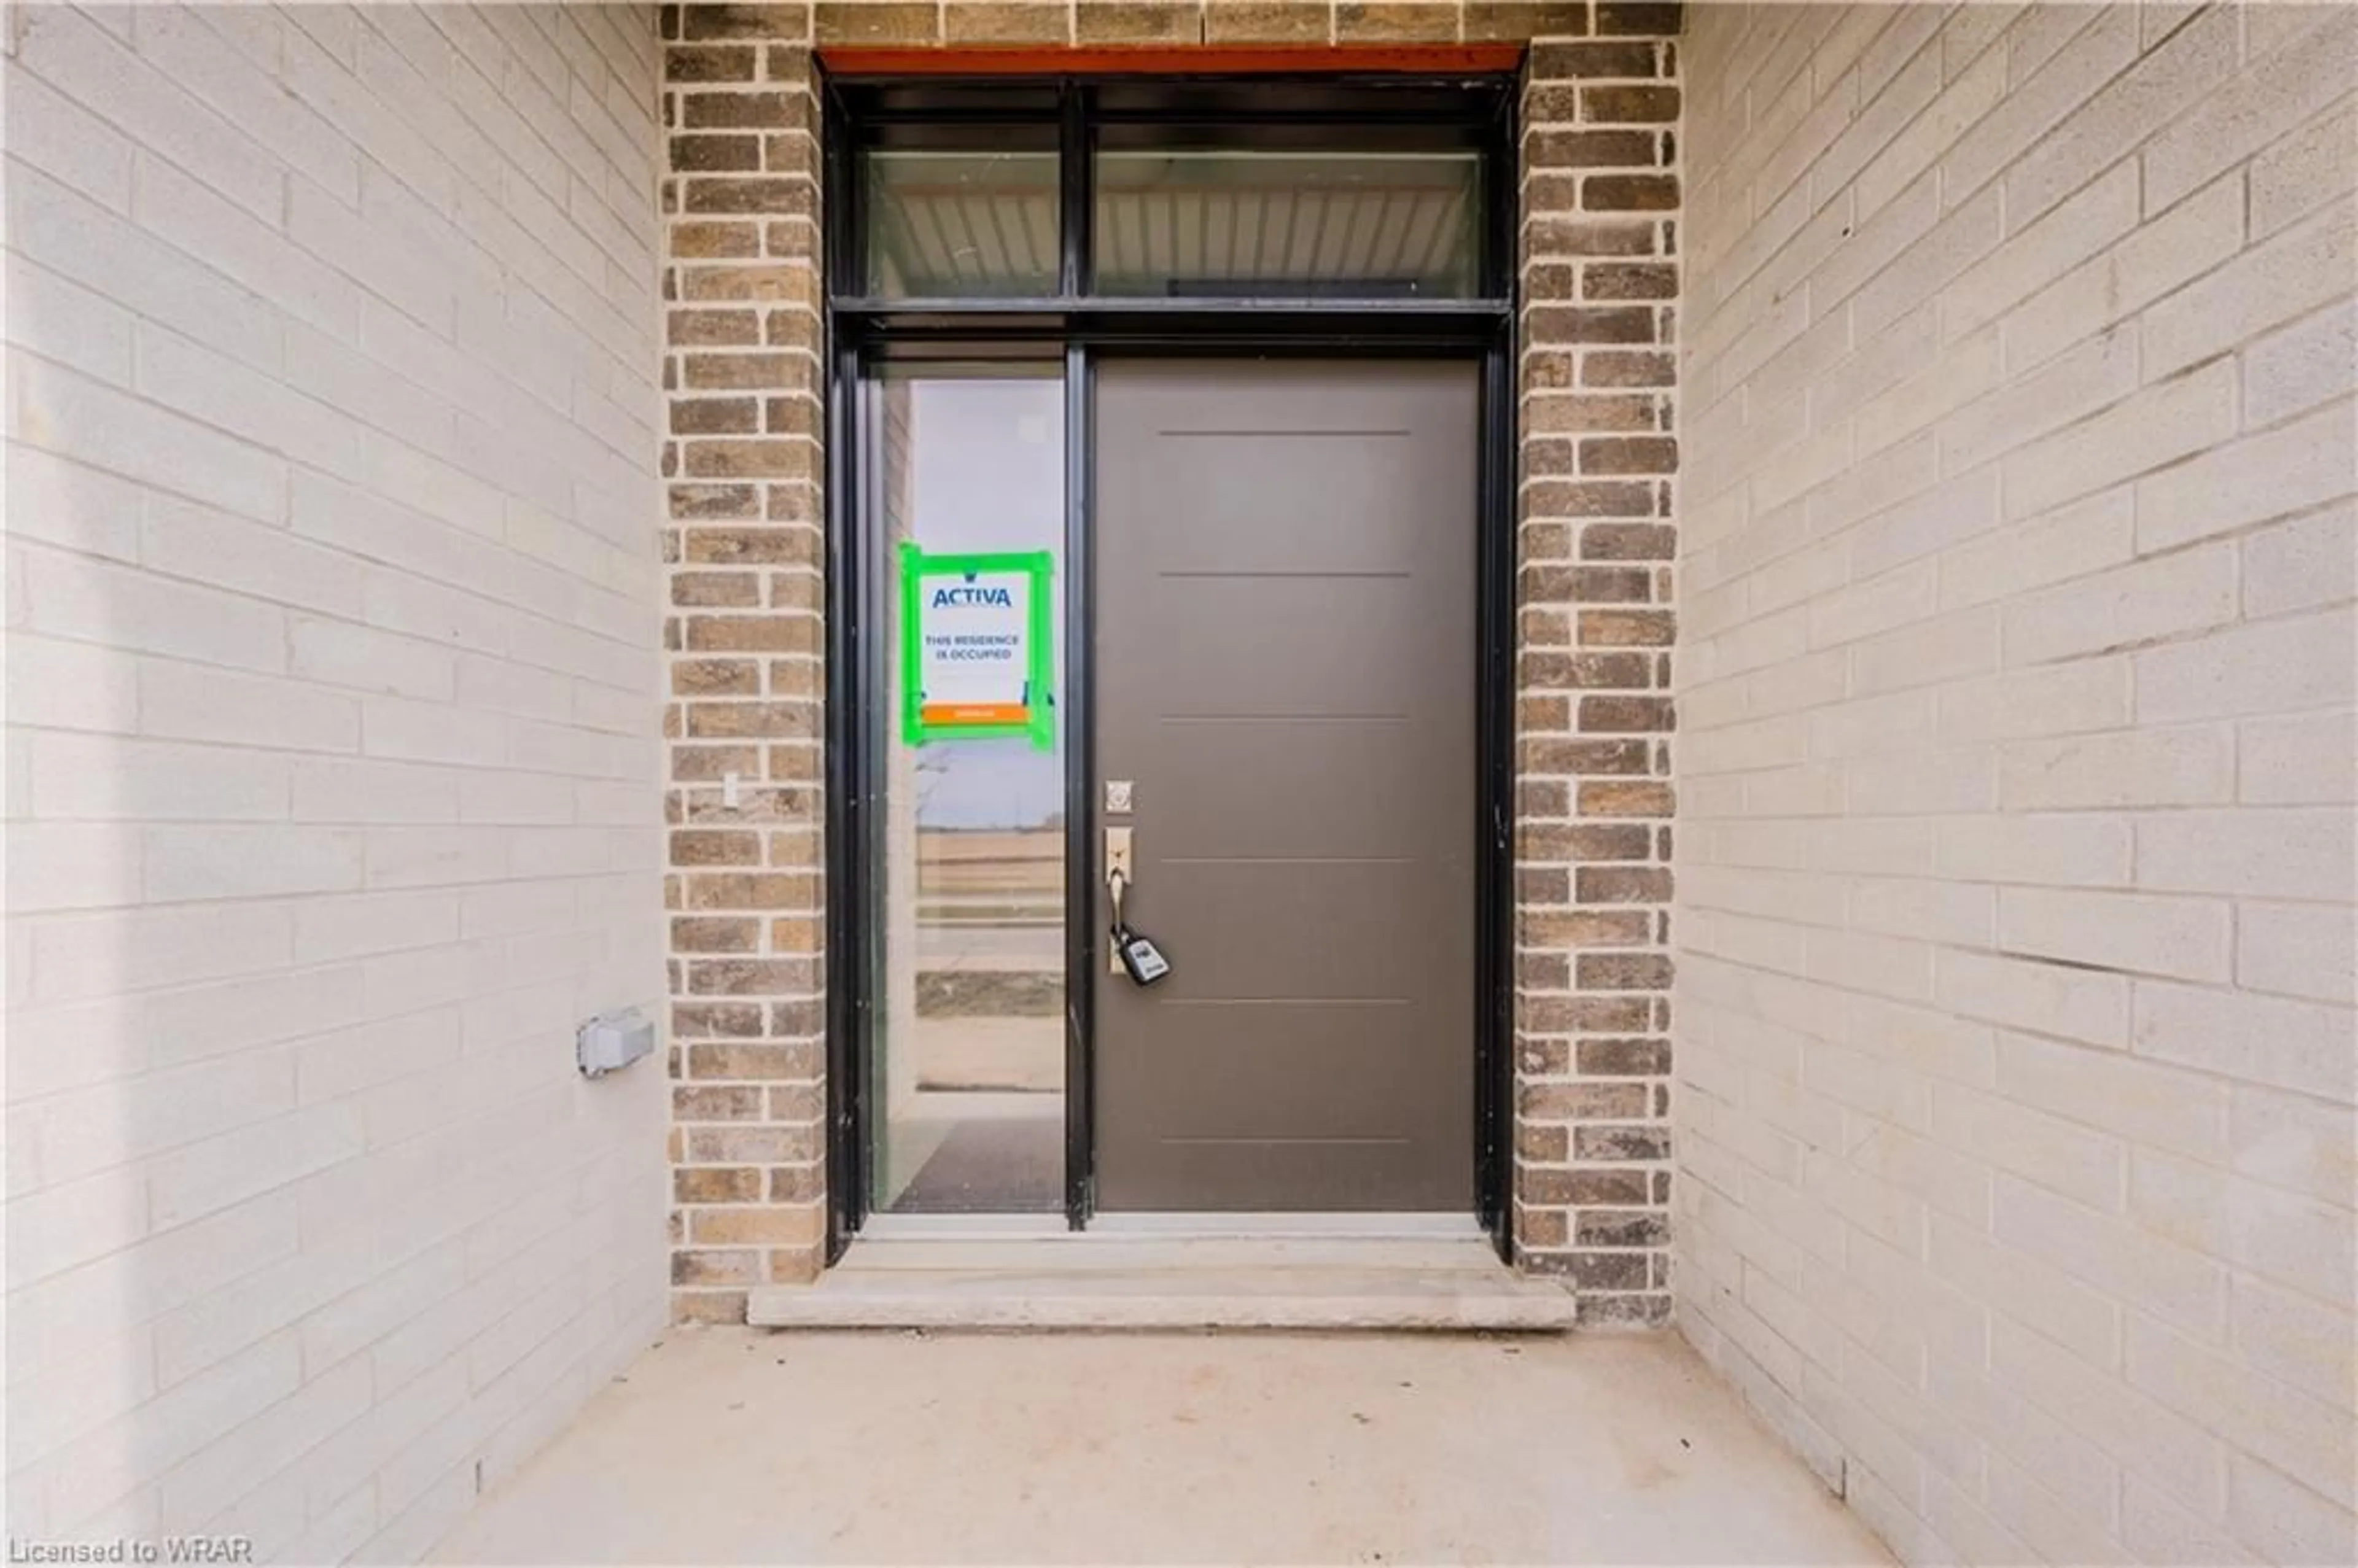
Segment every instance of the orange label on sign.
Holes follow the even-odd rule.
[[[1024,725],[1032,719],[1028,708],[1022,704],[954,703],[925,703],[920,708],[921,720],[925,724],[983,725]]]

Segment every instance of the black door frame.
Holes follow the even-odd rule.
[[[1105,957],[1096,925],[1092,382],[1099,355],[1448,357],[1479,363],[1477,752],[1474,1179],[1476,1217],[1504,1258],[1509,1254],[1512,1091],[1515,549],[1516,120],[1513,78],[1322,75],[1303,77],[829,80],[825,90],[826,435],[826,883],[828,1260],[836,1260],[867,1217],[872,1130],[867,1091],[875,1035],[883,893],[871,871],[882,864],[885,551],[872,535],[873,447],[863,393],[876,364],[891,360],[1020,351],[1030,363],[1062,360],[1065,431],[1065,592],[1066,1223],[1080,1229],[1094,1214],[1093,989]],[[1304,135],[1390,128],[1450,135],[1482,152],[1481,297],[1471,300],[1090,297],[1091,153],[1106,124],[1161,126],[1180,145],[1200,131],[1226,145],[1297,145]],[[1060,158],[1059,293],[1020,299],[882,299],[840,287],[865,279],[865,202],[859,152],[910,132],[990,136],[1015,125],[1053,130]]]

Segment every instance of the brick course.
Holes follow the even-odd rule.
[[[818,107],[808,49],[810,6],[696,5],[664,11],[669,175],[665,179],[667,430],[662,462],[671,498],[665,556],[670,566],[668,791],[673,1017],[672,1263],[676,1317],[741,1323],[746,1287],[815,1278],[824,1245],[823,941],[819,779],[822,519]]]
[[[608,1009],[663,1012],[657,338],[658,40],[644,8],[583,5],[151,5],[12,7],[4,32],[7,214],[6,1520],[12,1541],[157,1543],[165,1538],[244,1537],[256,1563],[414,1562],[664,1330],[665,1087],[653,1061],[592,1082],[575,1070],[575,1024]]]
[[[2342,6],[1699,7],[1690,51],[1688,317],[1678,1022],[1680,1325],[1907,1562],[2353,1561],[2353,217],[2358,15]]]
[[[818,111],[810,53],[815,45],[1521,42],[1532,39],[1524,90],[1519,282],[1529,303],[1520,333],[1520,580],[1514,1236],[1520,1262],[1576,1281],[1588,1322],[1656,1324],[1668,1320],[1669,938],[1673,528],[1675,308],[1679,281],[1676,5],[1080,0],[1054,4],[690,4],[664,9],[670,175],[665,187],[671,502],[671,770],[676,1314],[685,1319],[739,1320],[747,1285],[813,1276],[824,1232],[818,743],[821,728]]]
[[[1536,42],[1527,63],[1521,117],[1519,541],[1517,957],[1514,1240],[1523,1267],[1568,1276],[1579,1288],[1584,1323],[1660,1324],[1668,1320],[1669,925],[1672,637],[1675,300],[1678,287],[1677,42]],[[1596,30],[1677,28],[1675,16],[1602,6]]]

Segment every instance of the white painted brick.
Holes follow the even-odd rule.
[[[290,390],[279,375],[260,373],[172,333],[143,325],[137,335],[136,387],[142,396],[226,431],[265,450],[340,475],[354,475],[361,468],[365,427],[318,401]]]
[[[2346,101],[2334,112],[2318,118],[2255,157],[2249,169],[2253,237],[2265,238],[2331,200],[2346,195],[2358,177],[2358,102]]]
[[[1986,946],[1995,933],[1996,890],[1932,880],[1877,878],[1860,881],[1849,891],[1846,917],[1854,926],[1897,935],[1921,936],[1958,945]]]
[[[2129,1043],[2130,986],[2122,977],[2008,957],[1944,950],[1937,956],[1936,996],[1942,1006],[1965,1017],[2093,1044],[2125,1046]]]
[[[145,871],[142,885],[146,898],[156,903],[322,892],[357,889],[361,884],[362,838],[354,833],[307,827],[275,827],[230,828],[158,827],[143,834]]]
[[[448,388],[424,388],[330,335],[299,323],[289,323],[286,331],[286,373],[289,384],[327,406],[427,451],[448,453],[456,448],[456,427]]]
[[[58,8],[26,16],[15,52],[16,66],[41,77],[92,112],[109,121],[144,148],[168,157],[247,209],[275,221],[283,200],[284,173],[257,146],[184,92],[173,76],[144,62],[79,12]]]
[[[40,1145],[44,1175],[51,1182],[66,1181],[130,1163],[294,1107],[294,1066],[285,1051],[243,1052],[135,1079],[34,1101],[26,1108],[29,1126]]]
[[[336,126],[308,109],[296,96],[286,92],[209,25],[202,12],[156,6],[142,10],[134,39],[139,55],[293,169],[353,205],[358,200],[358,154]]]
[[[254,364],[277,363],[282,334],[279,316],[264,300],[146,231],[19,165],[8,169],[10,248],[74,279],[93,291]]]
[[[2255,1568],[2265,1561],[2238,1546],[2225,1524],[2195,1515],[2178,1497],[2135,1476],[2125,1481],[2122,1507],[2123,1525],[2122,1541],[2136,1562],[2163,1563],[2197,1563],[2228,1568]]]
[[[122,1348],[124,1323],[138,1323],[296,1250],[295,1205],[284,1197],[259,1201],[110,1254],[97,1262],[38,1283],[20,1284],[11,1292],[7,1377],[12,1387],[19,1386],[40,1369],[84,1360]]]
[[[2228,1147],[2229,1099],[2225,1087],[2214,1079],[2101,1049],[2008,1033],[1998,1036],[1996,1086],[2010,1098],[2107,1130],[2137,1143],[2209,1159],[2222,1159]]]
[[[124,991],[230,978],[288,966],[292,922],[288,910],[265,904],[205,910],[129,910],[29,923],[27,961],[32,970],[28,999],[40,1003],[77,1000]]]
[[[2130,1213],[2147,1225],[2201,1247],[2240,1270],[2328,1303],[2347,1303],[2352,1280],[2358,1277],[2358,1236],[2346,1201],[2325,1202],[2171,1156],[2139,1151],[2132,1163]]]
[[[305,681],[428,700],[449,701],[455,689],[455,657],[449,651],[421,640],[346,622],[297,616],[289,621],[289,670]]]
[[[2351,908],[2304,904],[2272,904],[2245,902],[2238,907],[2236,982],[2246,989],[2347,1004],[2358,1003],[2358,936]]]
[[[2125,1317],[2133,1341],[2143,1315],[2149,1314],[2212,1341],[2224,1336],[2228,1271],[2215,1258],[2122,1216],[2100,1211],[2002,1174],[1996,1183],[1994,1233],[1997,1238],[2137,1306]]]
[[[2003,625],[2006,658],[2009,665],[2037,664],[2201,631],[2234,620],[2237,606],[2236,558],[2233,546],[2223,543],[2143,561],[2015,600],[2006,606]]]
[[[2117,1530],[2110,1509],[2089,1509],[2077,1500],[2058,1497],[2059,1476],[2050,1469],[2035,1476],[1998,1454],[1988,1456],[1984,1485],[1984,1503],[1992,1519],[2045,1561],[2065,1563],[2129,1562],[2114,1543]]]
[[[2135,167],[2124,162],[2025,228],[2011,223],[2005,243],[1954,280],[1942,295],[1944,332],[1956,336],[1999,317],[2009,308],[2107,248],[2136,225],[2138,179]]]
[[[362,211],[355,213],[335,198],[299,179],[289,184],[287,205],[287,233],[295,244],[446,337],[455,331],[456,311],[449,267],[438,265],[421,240],[397,233],[390,224],[372,223],[372,203],[388,191],[389,178],[362,165]]]
[[[302,1175],[359,1154],[363,1138],[357,1108],[348,1103],[316,1107],[262,1122],[157,1159],[148,1166],[149,1201],[158,1226],[182,1223],[291,1183]]]
[[[2346,1504],[2347,1487],[2333,1494],[2346,1500],[2332,1501],[2271,1467],[2240,1454],[2230,1457],[2228,1521],[2240,1539],[2271,1563],[2333,1563],[2358,1561],[2358,1521]]]
[[[2147,54],[2073,114],[2067,134],[2050,137],[2007,172],[2005,187],[2009,219],[2017,222],[2043,211],[2158,129],[2183,119],[2188,99],[2236,67],[2240,48],[2240,19],[2233,11],[2205,11]]]
[[[2231,1313],[2231,1338],[2236,1352],[2247,1364],[2293,1388],[2321,1390],[2349,1388],[2358,1381],[2358,1327],[2346,1301],[2337,1306],[2252,1279],[2236,1280]]]
[[[2230,979],[2232,909],[2224,901],[2045,889],[2004,889],[1998,898],[1998,945],[2004,951],[2039,957],[2058,958],[2111,969],[2198,980],[2225,980]]]
[[[10,453],[5,484],[10,534],[18,540],[38,540],[85,554],[126,561],[139,558],[138,527],[146,494],[140,488],[88,467],[46,453],[20,447]]]
[[[443,762],[474,766],[495,766],[505,758],[509,725],[501,716],[440,704],[419,703],[395,697],[371,697],[362,706],[362,752],[373,757]]]
[[[2344,1489],[2357,1460],[2346,1411],[2247,1372],[2233,1358],[2167,1327],[2132,1316],[2128,1328],[2126,1368],[2129,1382],[2171,1409],[2203,1421],[2243,1449],[2315,1487]]]
[[[42,818],[169,821],[272,821],[286,817],[290,798],[286,758],[242,750],[159,743],[67,733],[37,733],[27,737],[31,754],[30,814]]]
[[[1972,473],[1919,495],[1852,528],[1848,535],[1851,577],[1869,579],[1890,568],[1985,534],[1999,523],[1997,476],[1993,472]]]
[[[1952,473],[1968,470],[2121,400],[2138,386],[2137,344],[2134,334],[2123,332],[2094,337],[2024,373],[2010,377],[1994,390],[1942,422],[1939,428],[1942,471]]]
[[[2153,384],[2136,395],[2006,459],[2003,470],[2008,514],[2017,517],[2034,515],[2112,483],[2165,465],[2224,440],[2236,427],[2236,374],[2233,364],[2224,361]],[[2145,350],[2147,376],[2157,374],[2150,338]]]
[[[2013,1324],[1996,1320],[1990,1327],[1990,1358],[2005,1382],[2115,1456],[2130,1474],[2147,1474],[2168,1482],[2177,1498],[2200,1514],[2217,1514],[2227,1487],[2223,1444],[2119,1380],[2116,1376]]]
[[[122,565],[28,546],[12,553],[14,585],[30,601],[25,622],[32,631],[59,637],[101,642],[204,665],[221,665],[271,673],[284,670],[286,633],[282,612],[265,603],[163,579]]]
[[[2358,265],[2358,202],[2346,199],[2239,255],[2232,262],[2152,308],[2140,319],[2146,375],[2162,377],[2244,341],[2264,330],[2347,295],[2353,266]]]
[[[6,340],[11,344],[115,386],[127,386],[132,379],[133,317],[121,308],[65,277],[16,255],[9,256],[6,270],[7,302]]]
[[[53,1362],[35,1376],[11,1385],[11,1458],[19,1470],[155,1395],[152,1337],[143,1327],[91,1355]]]
[[[291,1336],[262,1344],[193,1378],[67,1447],[48,1463],[56,1479],[55,1507],[61,1520],[85,1518],[218,1439],[254,1413],[293,1390],[299,1382],[298,1355]]]
[[[63,184],[118,212],[130,209],[133,142],[37,76],[11,71],[5,124],[8,157],[54,176]]]
[[[284,530],[254,524],[166,497],[151,496],[139,523],[139,556],[148,570],[213,585],[254,597],[335,614],[359,614],[361,569],[357,562],[288,536]]]
[[[1973,881],[2019,881],[2052,886],[2125,887],[2130,881],[2133,856],[2131,829],[2125,818],[2090,814],[2006,814],[1950,819],[1938,825],[1934,868],[1941,876]]]
[[[2108,332],[2149,304],[2206,273],[2235,254],[2243,240],[2244,186],[2240,174],[2222,178],[2187,200],[2142,225],[2103,253],[2026,300],[2004,319],[2003,334],[2006,364],[2018,370],[2033,366],[2094,334]]]
[[[138,729],[153,736],[303,751],[352,752],[358,749],[360,735],[359,706],[352,700],[298,683],[174,663],[146,661],[136,668]]]
[[[2347,1104],[2358,1096],[2358,1053],[2353,1050],[2353,1021],[2350,1010],[2279,998],[2142,979],[2136,987],[2133,1051],[2140,1056],[2192,1067],[2244,1082],[2288,1088]]]
[[[269,302],[273,310],[348,341],[354,336],[362,291],[353,282],[290,243],[275,211],[266,222],[226,200],[217,191],[143,150],[137,164],[133,214],[141,226]],[[299,178],[289,180],[290,192],[308,188],[308,181]]]
[[[110,824],[22,822],[8,825],[5,874],[6,901],[12,916],[58,910],[105,908],[137,902],[143,870],[140,841]]]
[[[2133,555],[2134,513],[2131,492],[2121,488],[2043,517],[2017,524],[1948,551],[1939,559],[1940,601],[1943,609],[1985,603],[2127,562]]]
[[[154,1229],[145,1184],[138,1171],[118,1169],[27,1194],[12,1194],[5,1209],[12,1286],[39,1281],[93,1260],[140,1239]]]
[[[284,460],[184,417],[144,403],[81,375],[21,355],[12,354],[9,379],[9,432],[17,440],[240,514],[267,520],[284,515],[287,481]]]
[[[2191,460],[2143,480],[2136,485],[2137,542],[2140,552],[2155,552],[2301,511],[2358,492],[2358,426],[2346,402],[2264,435],[2214,448]]]
[[[2034,143],[2073,111],[2136,55],[2136,27],[2133,11],[2115,6],[2096,13],[2093,25],[2075,38],[2063,31],[2070,43],[2033,70],[2024,71],[2029,59],[2019,57],[2010,62],[2008,90],[1980,114],[1940,164],[1944,186],[1956,198],[1976,189],[2020,159]],[[2086,18],[2073,16],[2050,19],[2073,30]]]
[[[1855,422],[1855,439],[1860,452],[1874,451],[1925,429],[2003,384],[2005,374],[2002,337],[1995,329],[1985,329],[1952,347],[1934,363],[1926,363],[1918,356],[1909,356],[1915,373],[1875,396],[1859,410]]]
[[[1855,329],[1862,335],[1870,335],[1934,296],[1942,287],[1995,249],[2002,234],[2000,193],[1992,188],[1947,211],[1936,225],[1857,292],[1849,304]]]
[[[2137,885],[2157,890],[2350,902],[2358,862],[2353,860],[2353,825],[2350,812],[2320,808],[2280,808],[2215,812],[2163,813],[2136,818]]]
[[[2157,210],[2172,204],[2180,195],[2224,169],[2251,159],[2283,132],[2305,125],[2348,92],[2358,74],[2358,25],[2343,16],[2299,38],[2296,46],[2266,57],[2214,92],[2146,148],[2142,156],[2147,208]],[[2358,168],[2345,148],[2344,168]]]
[[[2017,810],[2224,804],[2234,798],[2235,760],[2232,727],[2218,725],[2167,730],[2127,730],[2009,742],[1998,749],[1999,806]]]
[[[2347,502],[2249,536],[2242,542],[2244,615],[2253,619],[2300,611],[2358,600],[2358,505]]]
[[[1938,731],[1943,743],[1999,741],[2116,729],[2128,723],[2130,705],[2129,665],[2125,658],[2084,660],[2014,671],[1981,679],[1944,683],[1938,695]]]
[[[309,963],[449,944],[459,935],[461,905],[460,896],[442,891],[311,900],[293,908],[295,952],[298,962]]]
[[[158,1504],[165,1520],[192,1526],[214,1517],[222,1508],[246,1493],[255,1475],[269,1476],[368,1409],[372,1400],[367,1365],[356,1359],[334,1368],[311,1374],[303,1387],[170,1472],[163,1479]]]
[[[2248,427],[2266,426],[2358,387],[2358,303],[2343,300],[2246,347],[2243,351],[2244,378],[2243,388],[2244,416]],[[2352,440],[2346,421],[2340,438],[2346,451]]]
[[[292,816],[300,822],[352,825],[449,821],[458,817],[459,777],[447,770],[400,763],[338,759],[301,759],[292,765]]]
[[[2140,722],[2167,723],[2212,718],[2292,712],[2313,707],[2348,707],[2358,686],[2352,665],[2352,650],[2358,647],[2358,620],[2345,608],[2330,613],[2235,626],[2193,641],[2141,652],[2136,655],[2136,713]]]
[[[1935,1214],[1929,1224],[1929,1261],[1937,1277],[1990,1305],[1993,1351],[2006,1335],[2008,1317],[2028,1325],[2038,1344],[2077,1363],[2105,1365],[2116,1358],[2121,1334],[2119,1304],[2078,1278],[2011,1246],[1994,1240],[1986,1226],[1964,1226]],[[2015,1379],[2014,1385],[2037,1401],[2041,1395]]]

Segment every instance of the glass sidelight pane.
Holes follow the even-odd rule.
[[[882,746],[884,910],[871,1087],[875,1212],[1061,1212],[1064,1200],[1064,817],[1061,586],[1065,499],[1063,379],[1054,365],[890,367],[876,384],[874,481],[892,583],[886,593],[889,730]],[[900,579],[904,542],[931,557],[1051,551],[1049,733],[910,740],[903,705],[912,676]]]
[[[1224,149],[1181,151],[1105,150],[1098,155],[1094,240],[1098,294],[1129,296],[1466,298],[1479,289],[1480,161],[1475,151],[1318,153]]]
[[[1049,150],[932,150],[875,149],[867,153],[867,291],[875,297],[926,298],[1039,297],[1058,292],[1058,157]]]

